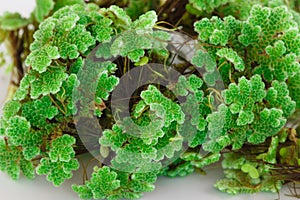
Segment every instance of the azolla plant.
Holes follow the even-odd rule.
[[[215,187],[230,194],[259,192],[263,191],[278,192],[285,183],[300,183],[300,144],[298,126],[300,102],[300,37],[298,23],[298,2],[265,1],[253,1],[240,11],[240,7],[248,1],[214,1],[210,3],[199,0],[191,0],[182,7],[182,2],[158,1],[125,1],[115,6],[106,2],[60,1],[47,0],[43,5],[40,0],[30,19],[24,19],[20,15],[7,13],[0,19],[1,39],[10,45],[18,43],[18,52],[10,47],[10,53],[15,56],[14,65],[20,79],[14,82],[14,88],[3,108],[3,114],[0,120],[0,169],[16,180],[22,175],[32,179],[37,175],[46,175],[47,180],[58,186],[71,178],[80,165],[80,154],[91,154],[95,161],[92,174],[85,176],[84,184],[74,183],[73,190],[83,199],[138,199],[145,192],[153,191],[157,176],[185,176],[221,160],[225,178],[216,182]],[[183,10],[180,18],[167,9],[168,4]],[[140,10],[142,3],[144,10]],[[177,23],[171,20],[178,19]]]

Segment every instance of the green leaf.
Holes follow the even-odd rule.
[[[47,131],[33,131],[32,128],[31,124],[23,117],[17,116],[10,118],[9,125],[6,130],[6,135],[9,139],[10,143],[15,146],[19,146],[22,147],[22,152],[24,156],[24,159],[29,160],[33,159],[34,158],[40,154],[40,150],[41,146],[43,143],[43,136],[47,134]]]
[[[253,187],[253,185],[246,184],[244,185],[240,185],[242,184],[238,181],[233,179],[221,179],[223,180],[219,180],[214,186],[221,191],[226,193],[235,195],[241,193],[256,193],[260,191],[260,187]]]
[[[244,62],[243,60],[233,49],[229,48],[223,48],[217,51],[217,55],[222,58],[224,57],[229,61],[234,64],[235,69],[239,71],[243,71],[245,68]]]
[[[239,31],[240,27],[239,25],[240,23],[231,16],[227,17],[226,16],[223,20],[216,16],[214,16],[210,19],[206,18],[204,18],[194,24],[195,28],[195,30],[199,35],[198,37],[200,41],[204,42],[208,42],[213,45],[218,45],[225,46],[228,42],[231,36],[237,31]]]
[[[103,100],[107,100],[109,96],[110,92],[112,92],[115,87],[119,84],[119,78],[113,75],[109,76],[108,74],[104,73],[99,77],[98,82],[97,88],[96,90],[96,94],[95,98],[99,98]]]
[[[254,114],[251,112],[245,111],[241,111],[239,114],[237,121],[237,125],[240,126],[241,126],[252,123],[254,119]]]
[[[54,105],[53,107],[51,99],[47,96],[46,96],[42,98],[34,101],[25,103],[22,108],[22,116],[26,117],[26,118],[31,124],[31,125],[36,127],[43,128],[48,124],[47,119],[51,120],[52,119],[58,114],[58,110]]]
[[[26,141],[26,135],[27,137],[30,133],[31,126],[29,122],[26,119],[26,118],[18,116],[15,116],[11,118],[9,122],[9,128],[8,126],[6,130],[6,134],[10,139],[12,144],[16,145],[17,146],[22,144],[25,139]]]
[[[148,64],[149,60],[149,58],[145,56],[141,58],[140,59],[139,61],[135,63],[135,66],[143,66],[147,64]]]
[[[289,94],[290,90],[289,92],[288,86],[285,82],[273,81],[272,83],[272,87],[269,88],[267,92],[266,100],[270,103],[270,106],[277,108],[282,109],[284,117],[288,117],[293,113],[294,113],[296,106],[296,102],[294,102],[291,98]]]
[[[20,170],[22,171],[23,175],[29,179],[34,179],[35,177],[35,168],[32,162],[30,161],[25,160],[21,160],[20,163]]]
[[[284,42],[281,40],[279,40],[275,42],[274,47],[271,46],[267,46],[266,48],[266,52],[270,57],[274,59],[275,58],[280,57],[286,52],[286,48]]]
[[[212,154],[207,156],[199,161],[192,161],[191,164],[196,167],[199,168],[203,168],[201,167],[207,166],[213,163],[216,163],[221,158],[221,154],[219,153],[214,153],[216,154]]]
[[[115,24],[116,28],[119,28],[123,30],[126,30],[130,28],[132,24],[132,22],[131,18],[127,15],[125,11],[119,7],[115,5],[113,5],[106,9],[102,9],[114,23],[114,26]]]
[[[95,38],[96,40],[100,42],[109,41],[111,38],[112,33],[113,35],[113,28],[111,27],[112,23],[112,21],[110,19],[104,18],[100,20],[96,24],[92,26],[92,34]]]
[[[79,198],[84,199],[89,199],[93,198],[93,195],[92,190],[85,185],[80,186],[78,185],[72,185],[72,187],[73,191],[77,193],[79,196]]]
[[[66,73],[65,72],[64,68],[60,67],[55,67],[50,69],[49,69],[45,72],[40,74],[40,78],[38,78],[34,81],[32,83],[31,88],[30,95],[32,99],[36,99],[40,97],[41,96],[45,96],[51,94],[55,94],[59,92],[63,83],[67,78],[68,77]]]
[[[5,12],[0,18],[0,29],[10,31],[16,30],[26,26],[31,22],[30,20],[22,17],[19,13],[15,13]]]
[[[55,0],[55,4],[53,10],[56,11],[63,7],[72,5],[77,4],[84,5],[85,1],[84,3],[84,0]]]
[[[256,179],[260,177],[258,170],[252,165],[247,163],[243,165],[242,164],[241,170],[246,173],[248,173],[251,178]]]
[[[41,73],[45,72],[52,62],[52,60],[57,59],[61,56],[60,55],[57,47],[51,46],[45,46],[40,49],[34,51],[26,58],[25,62],[27,66],[31,66],[32,68],[40,73]]]
[[[34,11],[34,14],[37,21],[39,22],[43,21],[44,18],[50,14],[50,12],[54,7],[54,1],[52,0],[36,0],[36,7]]]
[[[14,146],[8,146],[4,139],[1,139],[0,142],[0,170],[7,173],[13,180],[18,180],[20,176],[20,172],[21,168],[20,167],[19,162],[24,159],[22,155],[22,152],[19,150]]]
[[[72,178],[73,174],[72,171],[74,170],[78,170],[79,166],[79,164],[77,160],[76,159],[72,159],[68,162],[59,161],[57,162],[53,162],[48,158],[42,158],[36,170],[37,174],[40,175],[47,175],[47,179],[48,181],[53,183],[53,185],[58,187],[59,186],[66,180]]]
[[[141,57],[143,57],[145,53],[144,52],[145,49],[151,49],[156,39],[146,34],[140,34],[134,31],[128,31],[120,35],[116,38],[111,46],[111,54],[114,56],[124,56],[122,57],[128,56],[133,62],[137,62],[139,61]]]
[[[243,156],[237,153],[227,153],[225,154],[224,155],[224,160],[222,162],[222,168],[225,169],[240,169],[243,165],[246,160]]]
[[[75,152],[72,146],[76,143],[75,138],[71,136],[67,135],[62,135],[64,136],[59,137],[52,141],[51,147],[49,153],[49,158],[46,157],[41,159],[40,163],[37,168],[37,174],[42,175],[42,174],[47,175],[47,180],[51,182],[56,186],[60,186],[65,180],[72,178],[73,175],[72,170],[78,170],[79,166],[79,162],[75,158]]]
[[[248,138],[248,142],[249,142],[253,144],[258,144],[264,142],[268,137],[273,136],[278,133],[285,124],[286,123],[286,119],[282,116],[283,114],[282,110],[274,108],[270,109],[265,108],[264,110],[260,112],[260,119],[254,123],[253,128],[254,129],[254,133]]]
[[[139,62],[142,57],[143,57],[145,53],[144,50],[138,49],[136,50],[134,50],[129,53],[128,54],[128,58],[134,62]]]
[[[225,100],[225,103],[230,105],[230,109],[233,114],[238,114],[237,125],[241,126],[252,123],[254,119],[254,115],[253,110],[255,107],[255,103],[261,102],[266,95],[265,86],[262,79],[259,75],[254,75],[249,81],[244,77],[239,78],[239,82],[238,85],[234,83],[230,84],[227,90],[223,91],[222,94]]]
[[[158,19],[158,18],[155,11],[148,11],[148,12],[142,15],[135,21],[134,21],[132,25],[135,30],[139,33],[143,33],[152,29],[157,21]]]
[[[95,199],[104,199],[108,197],[112,194],[114,190],[118,189],[120,186],[120,182],[117,178],[117,173],[114,172],[110,170],[111,169],[105,166],[105,167],[95,169],[90,180],[86,183],[86,186],[78,186],[76,185],[72,186],[73,190],[78,193],[82,197],[88,197],[92,196]]]
[[[165,122],[164,122],[166,127],[170,126],[173,121],[177,121],[181,125],[184,121],[184,114],[181,110],[180,106],[164,96],[155,86],[151,85],[150,85],[147,90],[142,92],[141,95],[142,98],[147,105],[149,105],[151,110],[156,111],[160,113],[163,112],[167,114],[164,117]],[[162,107],[156,107],[158,106],[153,107],[153,105],[158,103],[162,105]]]
[[[64,162],[69,162],[74,156],[75,158],[75,152],[72,146],[76,143],[76,141],[74,137],[68,135],[64,135],[54,140],[52,143],[51,149],[49,153],[49,157],[52,163],[53,162],[61,161]]]
[[[3,112],[3,119],[9,120],[12,117],[16,115],[21,108],[22,106],[20,102],[12,100],[9,101],[4,104],[2,112]]]
[[[191,62],[197,67],[201,68],[205,68],[207,71],[208,72],[214,72],[217,65],[216,62],[216,60],[207,52],[201,51],[203,50],[199,50],[195,53],[197,54],[193,57]]]
[[[232,0],[222,0],[210,1],[194,0],[190,0],[188,5],[189,5],[194,9],[198,11],[196,12],[200,12],[200,13],[204,11],[208,13],[212,12],[215,9],[219,7],[228,3],[231,3]]]
[[[109,146],[115,151],[123,145],[127,140],[128,136],[127,134],[123,134],[123,131],[119,126],[115,125],[112,128],[112,130],[106,130],[103,132],[103,136],[100,138],[99,142],[100,144],[105,146]]]

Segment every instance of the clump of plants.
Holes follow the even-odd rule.
[[[91,175],[85,174],[84,184],[76,183],[71,187],[83,199],[138,199],[143,193],[153,191],[157,176],[185,176],[221,160],[225,178],[214,184],[217,189],[232,194],[262,192],[278,192],[285,183],[300,183],[300,136],[298,128],[300,101],[300,57],[299,8],[298,1],[208,1],[200,0],[180,1],[123,1],[117,5],[111,5],[110,1],[91,1],[37,0],[37,6],[28,20],[18,14],[6,13],[0,19],[0,41],[6,43],[13,62],[14,77],[9,97],[3,108],[3,114],[0,120],[0,169],[16,180],[21,174],[31,179],[38,175],[46,175],[47,180],[58,186],[71,178],[80,165],[79,158],[81,154],[91,154],[95,161]],[[179,33],[191,37],[179,37]]]

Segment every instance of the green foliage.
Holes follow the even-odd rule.
[[[141,197],[141,192],[148,192],[153,191],[154,187],[153,183],[156,181],[156,173],[150,173],[146,174],[140,173],[130,174],[122,172],[118,172],[110,169],[110,168],[105,166],[101,168],[95,167],[91,178],[84,186],[73,185],[73,190],[79,194],[80,198],[84,199],[88,199],[92,198],[97,199],[124,199],[122,198],[131,199],[137,199]]]
[[[180,160],[181,161],[177,166],[177,164],[175,161],[173,164],[175,167],[171,169],[167,169],[167,171],[163,174],[170,177],[185,176],[186,176],[194,172],[195,170],[193,165],[189,162],[183,162]]]
[[[189,14],[195,15],[198,17],[203,17],[210,16],[214,15],[223,17],[224,16],[228,16],[230,15],[242,20],[247,20],[250,14],[251,10],[254,5],[258,5],[270,7],[272,8],[280,6],[287,6],[292,14],[296,22],[299,24],[299,11],[298,7],[299,3],[297,0],[291,0],[287,1],[283,0],[268,0],[270,1],[262,0],[218,0],[214,1],[198,0],[189,0],[189,4],[186,5],[186,8]]]
[[[30,179],[32,179],[35,177],[35,173],[33,163],[24,159],[21,150],[14,146],[8,146],[6,142],[4,140],[6,139],[1,139],[0,142],[0,147],[1,151],[0,156],[0,167],[1,171],[5,172],[14,180],[20,179],[19,178],[20,174],[22,171],[23,175]]]
[[[284,82],[273,81],[272,83],[272,87],[269,88],[267,92],[266,100],[268,100],[270,106],[272,107],[281,108],[283,112],[283,116],[286,117],[291,116],[291,114],[293,114],[295,110],[296,104],[292,99],[289,94],[289,92],[288,85]]]
[[[74,115],[77,111],[77,109],[74,101],[73,100],[73,91],[79,84],[78,78],[77,78],[76,74],[71,74],[68,78],[68,79],[63,82],[61,89],[57,94],[57,98],[62,104],[62,108],[64,105],[66,110],[64,110],[66,116],[70,116]]]
[[[56,139],[52,142],[52,146],[50,151],[49,153],[49,157],[52,162],[56,162],[59,160],[65,162],[67,162],[71,160],[75,155],[75,153],[72,147],[75,143],[75,138],[72,137],[68,135],[64,135],[61,137]]]
[[[140,15],[144,14],[145,12],[149,10],[156,9],[159,7],[160,2],[157,0],[150,1],[142,0],[129,0],[127,7],[125,9],[126,13],[133,19],[137,19]]]
[[[209,53],[199,50],[196,54],[192,59],[192,64],[200,68],[205,67],[206,71],[209,72],[214,72],[217,64],[216,65],[216,61],[209,55]]]
[[[224,5],[233,1],[234,0],[220,0],[214,1],[196,0],[190,0],[187,8],[189,11],[197,13],[201,13],[202,11],[211,12],[216,8],[220,6]]]
[[[254,123],[253,130],[254,128],[254,133],[248,138],[248,142],[255,144],[258,144],[263,142],[269,137],[275,135],[279,132],[286,122],[286,120],[283,116],[282,117],[283,113],[280,109],[273,108],[271,109],[264,109],[264,110],[260,112],[260,119],[258,122]]]
[[[48,158],[42,158],[39,165],[36,170],[38,175],[47,175],[47,180],[53,183],[54,186],[60,186],[66,179],[70,179],[73,175],[71,171],[79,169],[79,165],[78,160],[74,158],[75,156],[75,152],[72,146],[75,144],[75,140],[72,136],[66,135],[62,135],[64,136],[59,137],[52,141],[50,149]]]
[[[5,133],[9,140],[12,145],[17,147],[18,146],[22,146],[23,148],[23,154],[25,159],[30,161],[32,159],[38,155],[39,155],[40,151],[39,147],[38,147],[42,142],[40,138],[41,137],[40,132],[31,132],[31,127],[29,122],[23,117],[15,116],[10,119],[8,123],[9,123],[9,125],[6,129]]]
[[[154,11],[150,11],[142,15],[136,20],[132,22],[128,20],[128,27],[126,27],[127,31],[123,33],[118,37],[114,41],[111,47],[110,51],[113,56],[119,55],[124,57],[126,56],[132,61],[137,63],[143,58],[145,54],[145,50],[156,49],[163,49],[166,45],[164,41],[169,40],[170,36],[166,32],[158,31],[152,31],[157,21],[157,16]]]
[[[238,84],[232,83],[222,94],[225,104],[220,105],[218,111],[207,117],[209,123],[208,127],[210,140],[208,140],[204,146],[206,150],[214,152],[218,151],[231,144],[233,149],[240,149],[246,141],[255,144],[263,143],[268,137],[275,135],[279,132],[286,122],[284,111],[288,110],[290,116],[295,107],[295,103],[290,98],[286,96],[288,92],[284,83],[280,85],[277,81],[273,82],[280,92],[274,92],[275,97],[270,95],[274,89],[272,86],[266,93],[265,85],[262,81],[262,78],[258,75],[254,75],[249,81],[244,77],[240,78]],[[278,96],[282,96],[286,97],[289,104],[282,105],[282,101],[277,101]],[[268,100],[268,104],[267,105],[261,103]]]
[[[104,167],[100,169],[96,169],[88,183],[86,183],[86,186],[73,186],[74,191],[79,193],[80,197],[85,197],[97,199],[104,199],[108,196],[115,190],[120,187],[120,181],[116,180],[117,176],[117,173],[113,172],[112,173],[108,167]],[[91,197],[87,194],[85,193],[89,193],[92,194]]]
[[[36,51],[32,52],[27,58],[26,60],[26,64],[29,66],[32,66],[33,69],[38,71],[40,73],[45,72],[48,66],[52,65],[51,64],[52,59],[58,59],[59,57],[59,53],[57,47],[50,46],[46,46],[38,51]]]
[[[212,45],[213,50],[208,46],[209,53],[217,56],[217,59],[224,57],[233,64],[237,71],[254,69],[254,73],[262,75],[264,79],[270,82],[274,79],[280,81],[284,81],[290,77],[293,77],[299,70],[299,65],[297,61],[297,57],[299,45],[299,35],[296,33],[298,30],[297,24],[292,20],[292,16],[285,7],[277,7],[273,9],[260,7],[261,6],[255,5],[252,10],[248,20],[244,21],[237,20],[230,16],[222,19],[214,16],[210,20],[205,18],[195,23],[195,29],[199,34],[199,41]],[[234,69],[230,73],[234,79],[235,77]],[[227,46],[226,48],[214,47],[216,45]],[[272,18],[272,23],[268,20]],[[245,58],[244,62],[240,58]]]
[[[17,180],[21,173],[29,178],[34,178],[35,174],[47,176],[47,180],[58,186],[73,176],[73,171],[78,170],[79,164],[76,156],[87,151],[83,143],[98,141],[100,145],[96,149],[103,162],[100,166],[95,166],[93,172],[83,185],[72,185],[73,190],[83,199],[140,199],[144,192],[152,192],[158,175],[175,176],[185,176],[221,160],[225,177],[214,185],[220,190],[232,194],[266,191],[277,192],[285,181],[293,177],[287,169],[280,177],[280,166],[299,167],[299,135],[294,128],[284,127],[299,110],[300,38],[298,23],[298,3],[291,1],[288,7],[283,7],[287,3],[280,0],[262,1],[221,0],[217,1],[190,0],[186,7],[188,12],[195,14],[200,20],[185,13],[176,25],[194,26],[194,37],[197,41],[192,54],[178,44],[174,30],[166,31],[159,20],[171,14],[164,13],[167,8],[157,1],[131,1],[118,2],[124,9],[115,5],[102,7],[79,0],[51,0],[43,1],[37,0],[37,6],[30,19],[24,19],[18,14],[6,14],[0,18],[0,40],[13,40],[10,30],[20,34],[24,28],[24,38],[17,36],[24,44],[25,49],[20,61],[28,67],[16,91],[5,105],[0,120],[0,169]],[[138,88],[128,99],[129,117],[120,117],[121,109],[112,115],[112,95],[122,76],[134,68],[141,69],[143,64],[165,81],[169,81],[169,77],[151,68],[151,63],[161,62],[163,71],[170,73],[170,63],[182,74],[163,87],[159,84],[148,83]],[[90,119],[95,119],[104,129],[102,134],[96,135]],[[83,142],[77,125],[87,125],[83,133],[89,136]],[[173,46],[188,54],[188,62],[183,61],[181,52],[174,52]],[[32,34],[28,29],[29,23],[39,29]],[[148,10],[160,7],[162,12]],[[199,153],[199,149],[205,149],[206,155]]]
[[[25,103],[22,108],[22,116],[26,117],[26,119],[30,122],[31,126],[36,126],[34,127],[42,128],[46,126],[47,124],[47,119],[51,120],[52,119],[58,114],[58,110],[56,107],[52,106],[52,103],[50,97],[46,96],[38,100],[35,100],[31,102]]]
[[[95,44],[96,40],[101,42],[110,38],[110,33],[112,35],[111,20],[105,18],[91,6],[84,7],[79,5],[75,5],[71,7],[65,7],[55,13],[52,17],[47,19],[40,24],[40,28],[34,35],[35,40],[31,45],[31,53],[26,60],[26,64],[41,73],[46,71],[51,64],[60,58],[73,60],[78,58],[81,54],[85,54],[89,49],[89,48]]]
[[[222,179],[224,180],[219,180],[215,185],[215,187],[219,189],[220,191],[225,192],[230,194],[247,193],[256,193],[260,191],[260,189],[250,185],[251,186],[241,186],[239,182],[235,180],[234,180]]]
[[[117,77],[113,76],[109,76],[109,75],[104,73],[99,77],[98,84],[96,91],[96,98],[102,99],[104,100],[108,100],[109,94],[111,92],[112,92],[115,86],[118,85],[119,81],[119,79]]]
[[[33,83],[32,81],[30,95],[32,99],[35,99],[41,96],[45,96],[49,94],[56,94],[60,89],[64,80],[66,80],[68,74],[64,73],[64,68],[60,67],[58,67],[56,68],[50,69],[47,71],[41,74],[41,77],[36,79]]]
[[[291,36],[286,40],[286,36],[291,34],[292,30],[297,27],[296,23],[292,19],[292,17],[285,7],[277,7],[271,10],[268,8],[263,8],[256,6],[252,10],[251,14],[249,18],[249,22],[243,23],[242,33],[239,37],[239,41],[246,46],[250,45],[250,52],[254,50],[260,52],[265,50],[267,55],[262,54],[258,54],[256,59],[260,65],[255,69],[256,73],[262,74],[267,81],[269,81],[273,78],[280,81],[285,81],[289,77],[293,77],[299,70],[299,65],[296,59],[299,46],[299,39],[297,35]],[[261,23],[271,18],[274,19],[271,25]],[[293,38],[293,46],[291,46],[289,40]],[[278,34],[279,31],[287,33],[283,35]],[[268,37],[271,34],[277,36],[273,38]],[[261,44],[258,48],[256,44]],[[264,35],[259,36],[260,32]]]
[[[17,114],[21,107],[22,106],[20,102],[11,100],[7,102],[4,106],[2,110],[3,113],[2,118],[6,120],[8,120],[12,117]]]
[[[256,157],[259,158],[260,158],[266,162],[274,164],[276,163],[276,159],[279,142],[279,140],[277,136],[274,137],[272,137],[272,140],[269,148],[267,153],[260,154],[260,155]]]
[[[288,81],[288,88],[290,96],[292,99],[292,100],[296,102],[296,108],[299,109],[300,107],[300,98],[298,90],[299,90],[300,84],[300,73],[298,73],[293,77],[291,77]]]
[[[50,12],[54,7],[54,1],[52,0],[36,0],[36,7],[34,11],[35,18],[36,18],[38,22],[41,22],[44,18],[44,17],[48,16]]]
[[[276,176],[272,176],[271,173],[272,167],[267,164],[263,164],[257,160],[258,162],[249,161],[244,157],[238,153],[226,153],[222,162],[222,165],[225,170],[226,179],[219,180],[215,185],[215,187],[224,192],[232,194],[245,193],[256,193],[262,191],[267,191],[276,192],[282,187],[282,183]],[[274,151],[276,151],[278,144],[278,138],[274,137],[267,152],[263,154],[262,158],[267,162],[268,159],[274,159]]]
[[[220,160],[221,155],[220,153],[217,153],[209,155],[198,161],[199,160],[192,161],[191,164],[196,167],[199,168],[204,168],[202,167],[207,166],[211,164],[215,163]]]
[[[184,121],[184,114],[181,110],[180,106],[179,105],[174,103],[170,100],[165,97],[155,86],[150,85],[147,90],[142,92],[141,96],[146,104],[150,106],[150,110],[155,111],[159,117],[161,115],[164,120],[164,124],[166,127],[170,126],[173,121],[177,121],[181,125]]]
[[[36,77],[28,73],[29,74],[26,74],[20,82],[20,86],[19,87],[15,93],[13,98],[14,100],[18,100],[20,101],[25,99],[29,92],[30,84],[36,80]]]
[[[224,57],[225,58],[229,61],[234,64],[235,69],[239,71],[243,71],[245,67],[244,65],[244,61],[239,57],[239,55],[232,49],[223,48],[221,49],[217,52],[217,54],[220,58]]]
[[[10,31],[15,30],[19,28],[21,28],[28,25],[30,21],[28,19],[24,18],[18,13],[13,13],[5,12],[3,16],[0,17],[0,29]]]
[[[82,0],[55,0],[55,4],[53,10],[56,11],[66,6],[70,6],[76,4],[84,5],[84,1]]]
[[[117,28],[123,30],[127,30],[130,26],[131,28],[132,20],[128,15],[127,15],[125,11],[117,6],[113,5],[106,9],[102,9],[102,10],[113,22],[116,27]]]
[[[247,163],[245,164],[241,167],[241,169],[244,173],[248,173],[249,175],[252,179],[256,179],[259,178],[259,174],[258,170],[252,165]]]
[[[79,166],[78,161],[74,159],[71,160],[67,162],[60,161],[54,162],[53,163],[50,159],[44,158],[40,160],[40,164],[37,168],[36,171],[38,175],[47,175],[47,180],[53,183],[54,186],[59,186],[66,180],[72,178],[73,174],[72,173],[73,170],[78,170]]]
[[[78,100],[82,106],[79,107],[79,109],[86,110],[83,112],[89,113],[90,107],[85,105],[90,105],[94,104],[96,107],[94,114],[96,114],[99,118],[102,114],[101,107],[105,105],[104,101],[107,101],[109,96],[111,92],[119,83],[119,78],[113,75],[116,70],[116,64],[109,62],[95,62],[88,60],[84,65],[77,75],[81,79],[78,79],[79,84],[77,88],[76,86],[73,94],[71,90],[71,99],[70,105],[73,109],[75,113],[77,108],[75,104]]]
[[[26,63],[29,67],[29,71],[20,82],[20,86],[17,90],[13,97],[14,101],[5,105],[4,115],[1,121],[1,134],[8,138],[9,143],[15,148],[19,150],[18,155],[23,158],[15,159],[20,161],[11,166],[7,163],[6,164],[9,169],[15,178],[21,169],[27,177],[32,177],[28,162],[40,155],[38,162],[37,174],[47,174],[47,179],[57,186],[62,184],[65,180],[71,178],[73,170],[77,170],[79,166],[75,156],[75,152],[72,146],[75,144],[74,138],[68,140],[66,135],[57,138],[57,136],[62,134],[66,129],[65,125],[53,123],[54,122],[66,123],[70,122],[70,116],[76,113],[76,107],[73,100],[73,89],[79,85],[76,75],[69,72],[69,66],[68,62],[73,62],[71,70],[77,73],[83,65],[83,57],[97,41],[108,40],[112,33],[111,20],[98,13],[98,8],[91,6],[76,5],[71,7],[63,7],[66,3],[71,4],[80,2],[69,2],[59,1],[55,6],[52,1],[40,3],[39,1],[34,13],[38,21],[42,21],[38,29],[33,36],[35,40],[31,45],[31,53],[26,59]],[[52,12],[53,6],[63,8],[50,17],[44,20],[44,18]],[[106,30],[107,34],[101,33],[97,33],[100,27]],[[116,79],[111,79],[114,77],[107,77],[109,81],[113,81],[116,85]],[[104,84],[108,83],[105,79],[101,79],[100,84]],[[111,92],[112,88],[108,88],[108,92]],[[7,171],[5,167],[3,165],[3,171]],[[29,160],[23,162],[22,159]]]
[[[225,46],[228,42],[228,41],[234,34],[240,30],[240,22],[234,18],[230,16],[226,17],[222,20],[215,16],[210,19],[206,18],[205,18],[199,21],[194,24],[195,28],[195,30],[199,35],[199,40],[203,42],[208,42],[214,45],[218,45]]]
[[[109,147],[118,154],[113,158],[112,163],[113,167],[117,169],[124,170],[130,172],[134,171],[136,169],[151,171],[152,168],[157,170],[160,164],[158,161],[163,159],[165,155],[170,158],[174,155],[174,151],[180,150],[181,146],[180,140],[179,142],[179,148],[175,146],[171,141],[169,143],[168,139],[176,137],[171,133],[165,133],[161,126],[156,127],[157,131],[147,133],[141,138],[135,136],[141,133],[140,130],[128,129],[130,130],[125,132],[123,129],[115,124],[112,131],[106,130],[100,140],[100,144],[104,146]],[[151,141],[147,137],[151,136],[153,134],[153,138],[150,137]],[[142,127],[142,131],[147,130]],[[157,123],[152,123],[157,126]],[[166,142],[160,142],[159,140],[164,141]],[[126,129],[128,125],[125,124]]]
[[[239,114],[237,120],[237,125],[240,126],[252,123],[254,119],[254,115],[253,111],[254,107],[254,104],[258,102],[262,102],[263,98],[266,96],[265,87],[264,83],[262,81],[260,76],[257,75],[252,77],[249,81],[244,77],[239,78],[239,84],[237,85],[233,83],[229,85],[228,89],[223,92],[222,94],[224,98],[225,103],[229,105],[230,110],[232,114]]]

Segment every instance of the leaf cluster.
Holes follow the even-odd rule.
[[[29,178],[34,178],[35,174],[47,176],[47,180],[58,186],[71,177],[79,167],[77,155],[87,152],[76,129],[77,124],[95,119],[106,126],[103,133],[92,138],[93,145],[96,137],[100,146],[96,146],[99,156],[104,162],[95,166],[89,179],[82,185],[73,185],[73,190],[83,199],[136,199],[142,197],[142,193],[153,191],[155,181],[159,175],[176,176],[184,176],[219,161],[223,157],[222,165],[226,178],[217,182],[215,186],[222,191],[234,194],[243,192],[250,193],[265,191],[277,192],[288,177],[280,179],[271,175],[281,171],[273,167],[285,165],[299,167],[299,135],[294,128],[287,129],[285,126],[291,116],[299,110],[300,67],[299,63],[300,37],[296,15],[291,10],[296,12],[298,4],[293,1],[288,7],[282,6],[285,2],[271,1],[268,8],[265,1],[254,1],[241,10],[240,18],[227,15],[241,8],[247,1],[232,0],[212,1],[190,0],[186,10],[201,18],[194,23],[197,43],[195,52],[186,66],[180,66],[180,59],[174,59],[174,52],[168,49],[173,40],[172,33],[159,26],[159,16],[154,10],[141,14],[135,9],[141,7],[143,1],[130,1],[126,10],[114,5],[104,8],[78,0],[37,1],[37,6],[32,15],[32,21],[23,18],[17,14],[5,14],[0,20],[0,29],[7,31],[23,28],[33,22],[39,24],[24,60],[27,70],[10,100],[5,104],[0,122],[0,170],[5,172],[17,180],[22,173]],[[186,67],[176,80],[163,87],[159,84],[146,84],[133,93],[138,97],[130,97],[129,110],[130,116],[123,118],[111,115],[111,105],[112,93],[120,84],[121,77],[129,71],[152,62],[161,61],[163,70],[167,72],[171,70],[167,65],[175,60],[175,68]],[[151,1],[146,5],[145,10],[157,6]],[[224,15],[210,17],[209,13],[220,13]],[[93,128],[89,126],[85,133],[89,135]],[[108,61],[114,57],[120,57],[114,62]],[[207,154],[199,153],[200,149],[204,149]],[[89,57],[90,53],[95,53],[93,59]],[[151,68],[157,75],[163,75]],[[105,60],[100,63],[94,60]]]

